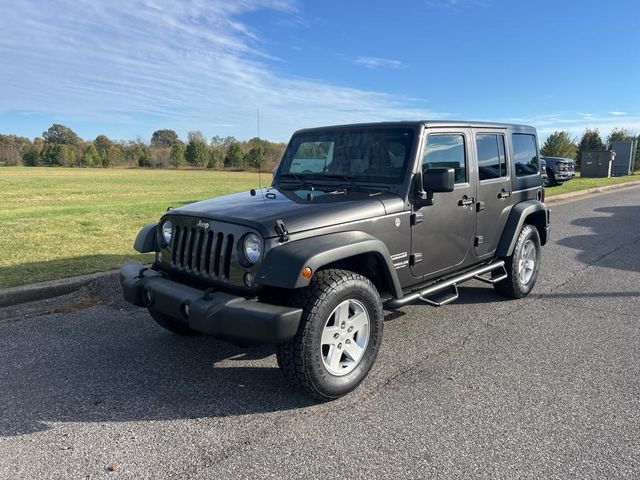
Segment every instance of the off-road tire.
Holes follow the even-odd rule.
[[[156,323],[165,329],[175,334],[183,336],[193,336],[198,335],[200,333],[190,328],[186,322],[149,309],[149,313]]]
[[[308,287],[294,291],[289,304],[303,309],[298,331],[293,339],[277,346],[277,358],[278,364],[286,379],[292,384],[319,400],[328,400],[340,397],[354,390],[366,377],[375,360],[381,343],[383,330],[383,311],[381,299],[375,287],[366,277],[350,271],[333,269],[316,272]],[[347,299],[354,299],[364,306],[369,316],[369,339],[361,360],[353,370],[342,376],[333,375],[325,368],[321,353],[321,336],[327,320],[336,307]]]
[[[541,248],[540,239],[538,231],[533,225],[528,224],[524,224],[517,239],[512,255],[504,258],[507,275],[506,279],[494,284],[495,291],[503,296],[516,299],[525,297],[530,293],[534,286],[537,278],[540,266]],[[533,272],[531,277],[526,283],[522,283],[519,278],[519,263],[522,258],[524,246],[528,241],[532,241],[535,251],[535,259]]]

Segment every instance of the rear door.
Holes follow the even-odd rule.
[[[477,211],[475,245],[475,255],[480,258],[491,256],[495,251],[502,231],[506,222],[513,200],[511,188],[511,178],[507,156],[508,148],[508,138],[507,131],[502,129],[473,129],[473,134],[477,160],[476,164],[478,181],[476,211]]]
[[[470,146],[472,141],[471,130],[467,128],[436,128],[427,129],[421,159],[421,167],[423,171],[436,167],[449,167],[455,170],[455,191],[434,194],[433,205],[423,207],[414,213],[412,231],[412,247],[410,263],[412,274],[416,277],[434,276],[447,273],[465,262],[471,252],[475,225],[475,173],[470,170]]]

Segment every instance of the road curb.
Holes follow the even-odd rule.
[[[0,289],[0,307],[5,307],[35,301],[46,299],[70,293],[98,279],[109,276],[116,276],[120,270],[110,270],[112,271],[102,272],[72,277],[8,288]]]
[[[633,181],[629,182],[592,188],[583,190],[556,195],[549,196],[545,199],[545,203],[551,203],[558,202],[564,200],[587,195],[595,193],[606,192],[606,191],[635,186],[640,186],[640,181]]]

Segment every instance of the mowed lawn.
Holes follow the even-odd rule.
[[[143,225],[154,222],[171,206],[179,206],[189,202],[249,189],[258,185],[257,173],[184,170],[91,169],[0,167],[0,288],[100,271],[115,269],[129,260],[152,261],[152,256],[137,254],[132,247],[137,232]],[[270,175],[262,174],[262,183],[271,183]]]
[[[633,175],[607,178],[581,178],[578,173],[576,177],[573,179],[560,185],[547,188],[546,193],[547,197],[560,194],[610,185],[632,182],[633,181],[640,181],[640,176],[637,172]]]
[[[130,260],[150,262],[153,256],[137,254],[132,247],[136,234],[143,225],[157,221],[168,206],[179,206],[193,201],[250,189],[258,185],[258,174],[246,172],[223,172],[190,170],[85,169],[0,167],[0,288],[113,269]],[[547,189],[547,196],[611,184],[639,180],[640,175],[607,179],[585,179],[577,178],[562,185]],[[262,174],[262,185],[270,184],[270,175]]]

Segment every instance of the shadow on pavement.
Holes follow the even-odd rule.
[[[637,236],[639,231],[638,226],[640,222],[640,206],[635,205],[631,206],[618,206],[598,208],[595,212],[606,213],[611,215],[574,219],[571,224],[592,229],[593,234],[578,235],[561,239],[556,243],[579,251],[577,258],[581,262],[588,265],[595,263],[599,266],[629,271],[640,272],[640,258],[637,254],[630,258],[620,255],[606,255],[618,246],[623,239],[612,237],[612,232],[628,232]],[[631,238],[627,244],[635,239]]]
[[[271,358],[273,348],[261,347],[242,349],[205,336],[186,338],[176,336],[164,331],[147,318],[146,312],[118,311],[111,307],[102,306],[63,317],[56,315],[5,324],[0,344],[0,436],[13,436],[48,429],[50,422],[114,422],[233,416],[293,409],[313,405],[313,401],[288,386]]]
[[[3,325],[3,335],[0,340],[0,436],[15,436],[48,429],[51,422],[107,422],[138,421],[235,416],[295,409],[315,405],[314,400],[289,387],[275,363],[273,346],[242,348],[206,336],[180,337],[165,331],[155,324],[144,310],[128,307],[116,299],[112,304],[74,312],[69,315],[46,316]],[[397,318],[388,314],[385,320]]]

